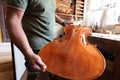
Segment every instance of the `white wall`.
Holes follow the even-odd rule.
[[[11,52],[11,46],[10,42],[1,43],[0,41],[0,54],[1,58],[3,56],[11,56],[12,55]]]
[[[120,0],[109,0],[111,1],[99,0],[86,0],[87,5],[85,6],[87,7],[86,10],[85,16],[86,14],[85,25],[87,26],[91,26],[96,25],[97,22],[98,26],[103,27],[107,27],[105,26],[110,25],[118,23],[117,19],[118,19],[119,14],[120,16],[120,4],[119,6]],[[112,3],[111,6],[114,6],[115,5],[115,7],[107,7],[106,9],[106,4],[109,4]],[[117,2],[114,4],[115,1]],[[104,2],[101,2],[102,1]]]

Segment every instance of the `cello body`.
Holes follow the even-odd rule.
[[[43,62],[47,65],[47,71],[62,77],[72,80],[91,80],[95,79],[101,75],[104,71],[106,65],[105,64],[105,60],[103,56],[99,50],[97,49],[95,44],[91,44],[87,39],[87,36],[91,34],[92,30],[89,28],[82,27],[78,26],[69,26],[64,28],[65,35],[62,37],[58,39],[55,39],[51,42],[47,44],[40,50],[38,54],[41,58]]]

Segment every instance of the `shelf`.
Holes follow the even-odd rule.
[[[82,14],[80,17],[80,15],[76,17],[81,18],[83,18]]]
[[[77,4],[83,4],[85,3],[81,1],[77,1]]]
[[[84,5],[77,5],[77,7],[84,7]]]
[[[83,20],[84,14],[84,6],[85,2],[84,1],[86,0],[73,0],[75,1],[71,0],[70,1],[69,3],[67,0],[66,0],[63,2],[60,1],[62,0],[57,0],[57,5],[56,14],[62,18],[68,20],[70,19],[73,14],[75,18],[75,21],[77,21],[81,19],[82,18]],[[60,6],[63,5],[65,6]]]
[[[82,15],[84,15],[84,13],[80,11],[76,12],[76,14],[77,16]]]
[[[70,19],[72,16],[72,14],[68,14],[60,13],[56,13],[58,16],[65,20],[70,20]]]
[[[75,11],[75,15],[77,22],[81,17],[83,20],[84,14],[84,2],[85,4],[84,0],[76,0],[76,6]]]
[[[58,15],[68,16],[72,16],[72,14],[68,14],[60,13],[55,13]]]
[[[81,8],[77,7],[79,8],[76,8],[76,10],[83,11],[85,9]]]

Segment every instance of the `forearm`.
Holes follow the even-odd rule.
[[[59,16],[55,14],[55,16],[56,22],[62,25],[64,21],[64,20],[59,17]]]
[[[61,24],[63,27],[73,24],[74,23],[70,21],[66,21],[61,18],[57,15],[55,13],[55,18],[57,23]]]
[[[13,20],[9,20],[8,17],[6,22],[8,26],[7,27],[10,37],[12,41],[21,51],[24,55],[25,57],[31,55],[33,53],[31,47],[29,45],[28,41],[24,32],[19,21],[15,20],[11,21]]]
[[[7,10],[6,15],[7,15],[5,19],[6,19],[6,27],[8,31],[10,37],[12,41],[21,51],[24,55],[29,57],[32,53],[33,55],[33,52],[29,44],[25,34],[22,28],[21,23],[22,17],[24,14],[24,12],[16,9],[15,8],[7,7],[6,8]]]
[[[14,43],[21,51],[28,62],[30,64],[31,68],[32,69],[36,71],[36,70],[41,71],[45,71],[46,70],[46,66],[43,62],[40,57],[35,54],[34,53],[31,48],[29,44],[25,34],[21,26],[19,25],[15,25],[20,27],[18,28],[17,26],[16,28],[14,24],[11,25],[10,24],[8,28],[7,26],[8,30],[8,31],[12,40]],[[13,28],[14,26],[14,30]]]

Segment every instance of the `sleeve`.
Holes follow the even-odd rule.
[[[25,11],[25,9],[26,9],[28,4],[28,0],[6,0],[6,6],[12,7],[17,9]]]

